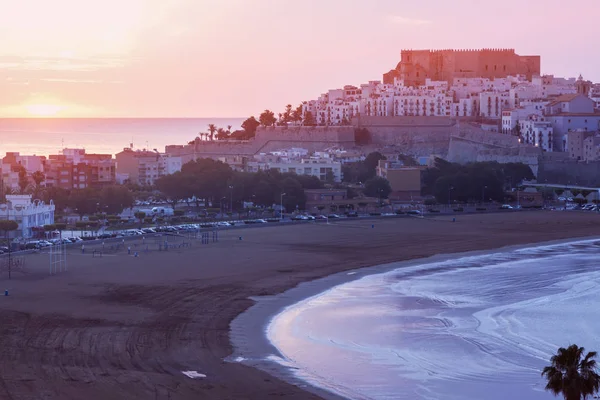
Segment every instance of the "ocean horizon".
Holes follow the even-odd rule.
[[[393,264],[388,271],[367,275],[333,287],[288,306],[270,319],[265,331],[266,338],[278,353],[265,356],[268,362],[279,364],[293,376],[311,385],[349,399],[479,399],[504,400],[509,398],[541,400],[556,398],[544,389],[545,382],[540,373],[557,349],[575,343],[591,351],[600,349],[599,324],[595,311],[600,305],[600,266],[596,264],[600,251],[600,239],[589,239],[503,250],[475,255],[461,255],[441,261],[426,261],[409,265]]]
[[[41,155],[58,154],[64,148],[85,148],[88,153],[116,154],[133,143],[134,149],[144,149],[164,151],[166,145],[183,145],[194,139],[200,132],[208,132],[208,123],[226,129],[229,124],[232,131],[239,129],[245,118],[0,118],[0,155],[4,156],[5,152],[19,152],[24,155]]]

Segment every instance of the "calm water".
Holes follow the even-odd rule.
[[[194,139],[199,132],[207,132],[208,124],[212,123],[225,129],[232,124],[232,131],[240,128],[243,118],[216,118],[134,119],[121,118],[111,119],[35,119],[0,119],[0,156],[4,156],[6,151],[17,151],[25,155],[40,155],[57,154],[63,147],[74,148],[85,148],[88,153],[107,153],[114,154],[133,143],[135,148],[143,148],[163,150],[166,144],[185,144]]]
[[[575,343],[589,350],[600,350],[600,240],[540,247],[398,269],[389,273],[369,276],[340,286],[288,308],[272,320],[267,330],[268,337],[285,357],[278,362],[298,368],[296,373],[302,378],[352,399],[532,399],[555,399],[545,391],[541,371],[557,348]]]

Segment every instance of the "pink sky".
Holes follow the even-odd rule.
[[[596,0],[506,0],[499,2],[472,0],[302,0],[18,0],[0,0],[0,117],[21,117],[45,115],[84,117],[120,116],[143,117],[243,117],[258,113],[266,107],[280,112],[286,104],[314,98],[328,89],[380,79],[382,74],[395,66],[402,48],[452,48],[511,47],[521,55],[538,54],[542,56],[542,71],[560,76],[582,76],[595,81],[600,80],[600,57],[595,49],[596,21],[600,5]]]

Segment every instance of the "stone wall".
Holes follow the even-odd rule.
[[[478,154],[485,150],[499,150],[512,149],[517,152],[519,151],[519,145],[518,140],[515,136],[481,131],[479,132],[473,130],[469,131],[465,131],[461,130],[458,134],[453,134],[450,140],[447,157],[448,161],[463,163],[477,161]]]
[[[263,152],[269,152],[294,147],[304,148],[310,151],[320,151],[334,146],[350,148],[355,146],[354,135],[354,127],[348,126],[344,127],[258,127],[255,138],[245,141],[199,141],[193,144],[184,146],[167,146],[166,153],[181,156],[186,160],[197,158],[215,158],[232,155],[251,156]]]
[[[600,187],[600,162],[594,162],[586,163],[566,158],[560,159],[549,157],[541,157],[539,169],[538,182],[544,182],[569,185],[589,186]]]
[[[419,158],[433,155],[449,159],[450,161],[463,163],[475,161],[526,162],[537,173],[537,155],[525,154],[516,137],[508,135],[485,132],[475,125],[465,121],[458,124],[454,119],[439,117],[369,117],[361,119],[360,127],[366,128],[369,132],[372,143],[362,149],[366,152],[376,149],[385,149]],[[219,158],[231,156],[242,156],[251,157],[259,153],[264,153],[293,147],[304,148],[310,151],[318,151],[333,147],[339,147],[347,149],[355,148],[355,126],[334,127],[282,127],[258,128],[255,138],[247,141],[233,141],[197,142],[191,145],[181,146],[168,146],[167,153],[182,156],[184,162],[198,158]]]
[[[500,163],[524,163],[530,167],[534,175],[537,177],[539,172],[539,165],[542,152],[540,148],[521,146],[517,148],[499,149],[483,149],[478,153],[475,161],[480,162],[487,162],[494,161]]]
[[[293,147],[297,147],[304,148],[310,151],[320,151],[334,146],[350,148],[355,146],[354,126],[336,126],[334,127],[269,127],[265,128],[261,127],[257,129],[255,141],[259,143],[257,152],[268,152]]]
[[[399,149],[405,154],[417,157],[428,156],[434,154],[441,157],[447,157],[451,137],[460,133],[489,135],[477,126],[467,121],[462,121],[459,125],[455,119],[444,117],[416,116],[399,116],[395,117],[365,117],[357,118],[352,121],[353,125],[365,128],[369,131],[373,146],[392,146]]]

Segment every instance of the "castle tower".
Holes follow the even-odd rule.
[[[585,81],[582,76],[581,74],[580,74],[577,81],[576,82],[577,93],[582,95],[589,96],[592,87],[592,83],[589,81]]]

